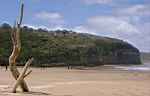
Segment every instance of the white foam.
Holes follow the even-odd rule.
[[[138,67],[140,66],[136,67],[132,67],[134,66],[129,67],[121,66],[117,66],[114,68],[117,68],[125,70],[131,70],[144,71],[150,71],[150,67]]]

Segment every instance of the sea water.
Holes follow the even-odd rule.
[[[150,71],[150,63],[145,63],[142,65],[131,65],[129,66],[117,65],[113,67],[119,69],[124,70],[129,70],[133,71],[131,70],[135,71],[133,70],[138,71]]]

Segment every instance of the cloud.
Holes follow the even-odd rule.
[[[139,32],[134,25],[133,25],[121,18],[116,17],[112,16],[95,16],[93,17],[92,17],[88,19],[86,24],[82,26],[76,27],[76,29],[86,30],[90,30],[91,33],[92,31],[95,35],[95,33],[100,34],[106,36],[112,34],[113,36],[113,34],[117,35],[122,34],[126,34],[124,35],[139,33]]]
[[[138,4],[140,5],[135,6],[135,8],[132,8],[131,11],[133,11],[137,9],[138,9],[142,10],[140,11],[141,13],[144,8],[145,7],[146,8],[145,6],[141,6],[140,4],[145,4],[147,4],[147,8],[148,6],[150,6],[150,0],[132,0],[134,1],[128,0],[81,0],[84,4],[91,5],[103,5],[111,7],[119,7],[120,8],[135,5],[133,4]]]
[[[123,32],[125,31],[127,33],[138,32],[134,26],[128,22],[127,22],[121,18],[117,18],[113,16],[94,16],[96,17],[92,17],[88,19],[87,24],[88,26],[93,28],[94,29],[99,29],[103,32],[113,32],[111,33],[118,32]]]
[[[129,20],[124,19],[122,16],[118,17],[111,15],[113,16],[97,16],[91,17],[87,20],[86,24],[78,26],[79,27],[73,28],[76,30],[80,32],[83,32],[95,34],[103,36],[111,37],[121,39],[126,41],[132,44],[138,48],[142,51],[150,52],[150,43],[149,45],[150,39],[149,40],[150,32],[150,22],[148,23],[144,23],[136,25],[137,24],[133,24],[130,22],[130,18]]]
[[[58,13],[52,13],[44,11],[42,12],[41,12],[35,15],[39,18],[44,19],[61,19],[63,17]]]
[[[55,25],[59,24],[57,25],[62,24],[65,22],[63,16],[59,13],[55,12],[51,12],[43,11],[41,12],[40,12],[36,14],[35,15],[36,18],[42,20],[43,20],[50,23],[51,24],[57,24]]]
[[[129,5],[131,1],[131,0],[80,0],[83,1],[84,4],[88,4],[88,5],[95,5],[95,4],[98,4],[98,5],[113,5],[113,6],[125,6],[125,5]],[[122,4],[120,5],[120,4]],[[136,1],[136,0],[135,0]],[[138,0],[137,1],[138,1]]]
[[[63,30],[64,29],[71,30],[71,29],[63,27],[64,26],[60,26],[58,25],[54,27],[50,27],[42,25],[37,25],[27,24],[23,24],[23,26],[28,26],[30,28],[36,29],[36,30],[40,28],[43,29],[50,31],[55,30]]]
[[[114,0],[83,0],[83,2],[85,2],[87,4],[107,4],[112,2]]]
[[[114,4],[115,2],[116,6],[112,8],[112,14],[106,14],[108,15],[100,14],[95,16],[89,17],[85,23],[81,25],[74,28],[76,30],[82,32],[90,33],[99,35],[104,36],[116,38],[124,40],[132,44],[137,47],[141,51],[150,52],[150,37],[149,39],[150,33],[150,17],[149,19],[150,13],[150,5],[146,3],[144,4],[131,4],[123,6],[117,5],[118,4],[123,2],[120,0],[113,0],[109,1],[105,0],[105,4]],[[90,4],[100,4],[98,1],[100,0],[88,0],[86,1],[92,2],[94,2]]]
[[[132,15],[141,16],[146,15],[150,15],[150,5],[148,4],[136,4],[138,5],[131,6],[127,8],[121,8],[120,10],[120,7],[117,11],[117,14],[126,15]]]
[[[40,28],[48,30],[49,28],[45,26],[41,26],[28,24],[23,24],[23,26],[28,26],[30,28],[36,29],[36,30]]]

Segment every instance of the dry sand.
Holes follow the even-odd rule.
[[[14,80],[8,71],[6,73],[4,69],[0,69],[0,96],[150,96],[150,71],[123,71],[114,69],[110,67],[97,67],[82,69],[77,69],[67,70],[67,68],[63,67],[59,68],[49,68],[45,69],[37,68],[30,68],[34,71],[33,72],[26,80],[30,89],[33,92],[21,94],[20,92],[15,94],[9,92],[14,81]]]

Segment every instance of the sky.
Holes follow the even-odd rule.
[[[101,36],[105,36],[110,37],[121,39],[128,42],[132,44],[140,50],[140,51],[145,52],[150,52],[150,0],[24,0],[25,8],[23,24],[34,28],[47,28],[48,30],[61,29],[65,29],[72,30],[77,32],[81,32],[93,34]],[[0,24],[5,23],[14,24],[15,20],[18,15],[19,4],[19,0],[2,0],[0,4]]]

